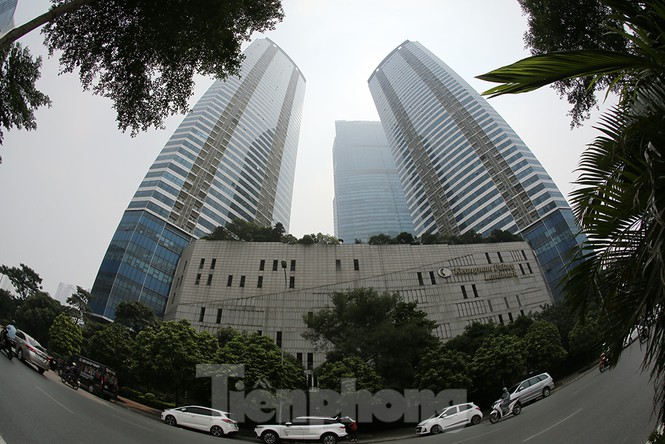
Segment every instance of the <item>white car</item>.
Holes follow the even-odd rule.
[[[518,398],[522,404],[525,404],[541,397],[545,398],[549,396],[554,387],[554,382],[551,376],[547,373],[542,373],[526,379],[510,388],[511,400]]]
[[[449,429],[462,427],[468,424],[475,425],[479,424],[483,416],[479,407],[472,402],[454,405],[446,408],[441,413],[436,413],[429,418],[419,423],[416,428],[416,435],[437,434]]]
[[[238,433],[238,428],[237,421],[233,420],[230,413],[206,407],[198,406],[183,406],[164,410],[161,414],[161,419],[167,424],[173,426],[180,426],[209,432],[214,436],[219,437],[233,433]]]
[[[278,425],[260,425],[256,426],[254,431],[257,437],[262,440],[265,444],[274,444],[282,440],[305,441],[320,441],[324,444],[336,444],[340,438],[345,438],[347,434],[345,425],[341,423],[338,419],[327,417],[304,416],[295,418],[290,422]]]

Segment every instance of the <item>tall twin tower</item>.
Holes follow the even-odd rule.
[[[502,118],[467,83],[419,43],[406,41],[388,55],[369,79],[369,87],[378,110],[382,129],[377,122],[337,122],[337,135],[334,146],[335,193],[335,233],[348,241],[374,234],[406,231],[418,236],[427,233],[462,234],[470,229],[485,235],[497,228],[521,235],[534,248],[556,300],[561,297],[558,286],[569,251],[578,244],[577,229],[570,208],[540,163]],[[215,82],[186,117],[153,163],[125,212],[112,239],[93,286],[91,309],[98,316],[113,320],[116,306],[123,301],[141,301],[163,316],[175,270],[182,251],[190,242],[237,218],[266,226],[281,222],[288,231],[299,133],[305,92],[305,79],[293,61],[270,39],[260,39],[248,46],[240,75]]]

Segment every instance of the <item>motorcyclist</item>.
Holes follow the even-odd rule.
[[[12,322],[5,326],[2,331],[2,346],[6,349],[8,353],[12,351],[12,344],[15,343],[16,329]]]
[[[74,381],[78,381],[78,370],[77,365],[74,361],[72,363],[66,366],[64,372],[64,376],[67,377],[71,377]]]
[[[504,387],[503,390],[501,397],[501,403],[500,405],[502,409],[502,411],[504,415],[508,413],[508,410],[511,396],[506,387]]]

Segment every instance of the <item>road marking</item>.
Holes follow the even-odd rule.
[[[41,391],[48,397],[58,404],[66,410],[73,414],[75,413],[54,398],[41,388],[37,386],[35,386],[37,389]]]
[[[582,410],[584,409],[581,408],[576,411],[570,415],[556,423],[551,426],[532,436],[522,441],[526,442],[542,434],[559,425],[570,418],[578,413]]]

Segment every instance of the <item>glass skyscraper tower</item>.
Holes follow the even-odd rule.
[[[417,235],[432,233],[459,235],[471,230],[486,235],[495,229],[506,230],[522,236],[532,246],[545,273],[553,296],[558,300],[562,295],[559,285],[570,250],[582,242],[570,207],[546,171],[525,144],[489,104],[449,67],[418,42],[405,41],[385,58],[368,80],[369,86],[397,166]]]
[[[395,164],[384,132],[380,122],[360,121],[336,121],[336,135],[333,147],[333,163],[335,195],[334,200],[334,228],[336,237],[352,244],[357,239],[367,242],[371,236],[381,233],[394,236],[402,232],[414,233],[413,226]]]
[[[163,315],[176,266],[182,251],[190,242],[237,218],[268,227],[280,221],[288,231],[298,142],[305,90],[305,79],[294,62],[270,39],[259,39],[247,47],[239,76],[215,81],[179,126],[152,165],[127,208],[111,241],[93,286],[91,308],[97,316],[114,319],[116,306],[122,301],[140,301],[152,308],[159,317]]]

